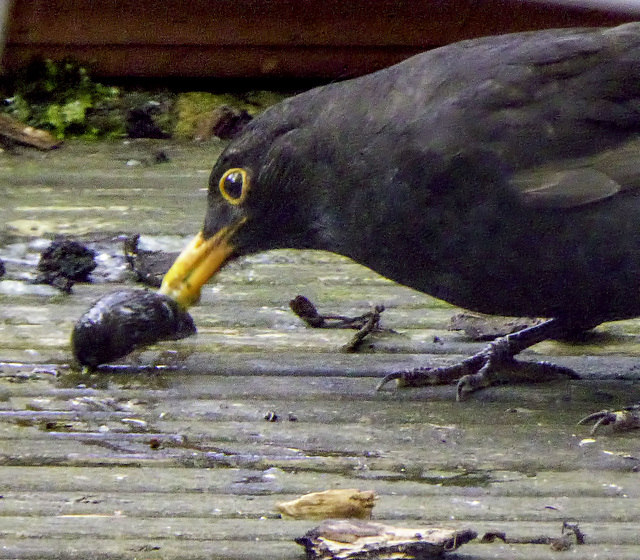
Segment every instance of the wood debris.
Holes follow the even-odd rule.
[[[438,527],[398,527],[370,521],[348,520],[328,520],[295,541],[304,547],[308,560],[363,560],[387,558],[417,560],[441,557],[444,553],[453,551],[477,537],[477,533],[470,529],[457,530]]]
[[[455,331],[462,331],[470,338],[477,341],[490,341],[541,323],[541,319],[525,317],[520,318],[516,317],[509,317],[491,316],[480,314],[463,312],[452,316],[448,330]]]
[[[32,147],[41,150],[50,150],[59,146],[61,142],[46,131],[29,126],[5,114],[0,114],[0,137],[6,145],[16,144],[20,144]]]

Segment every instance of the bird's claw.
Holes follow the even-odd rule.
[[[388,383],[392,381],[396,380],[400,383],[402,380],[404,375],[409,373],[410,371],[405,372],[394,372],[386,375],[376,386],[375,391],[377,392],[381,391],[384,386]]]
[[[509,352],[509,347],[507,339],[503,337],[490,342],[488,346],[480,353],[483,357],[480,368],[476,372],[467,374],[461,377],[457,383],[456,394],[456,400],[461,401],[469,394],[496,384],[503,383],[508,381],[498,372],[508,370],[513,370],[523,365],[516,361]]]
[[[477,373],[465,375],[459,379],[456,388],[456,401],[460,402],[468,395],[479,390],[489,387],[494,384],[495,384],[491,370],[491,362],[487,361]]]
[[[581,419],[577,425],[583,425],[591,422],[595,422],[590,432],[591,435],[595,435],[599,428],[603,426],[607,426],[611,425],[612,431],[620,432],[640,428],[640,405],[633,405],[617,411],[603,410],[589,415]]]
[[[397,380],[399,387],[410,388],[457,383],[456,398],[459,402],[469,394],[491,386],[508,383],[528,383],[550,381],[562,376],[579,379],[578,375],[571,369],[546,362],[521,362],[514,359],[506,337],[491,342],[485,349],[455,365],[435,368],[419,368],[402,372],[394,372],[384,377],[377,387],[378,392],[390,381]]]

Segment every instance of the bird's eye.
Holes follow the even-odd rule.
[[[220,180],[219,187],[222,196],[230,203],[236,205],[242,203],[245,199],[248,191],[249,183],[248,175],[245,169],[239,168],[233,168],[226,171]]]

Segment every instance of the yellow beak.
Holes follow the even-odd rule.
[[[184,308],[190,307],[199,301],[202,287],[215,273],[219,271],[233,253],[235,248],[230,242],[230,238],[244,221],[244,218],[235,224],[221,229],[212,237],[205,240],[201,231],[181,253],[165,276],[159,292],[176,300]]]

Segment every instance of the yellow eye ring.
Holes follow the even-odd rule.
[[[219,184],[219,190],[225,200],[234,205],[238,205],[245,201],[249,188],[249,179],[247,171],[242,168],[231,168],[226,171],[221,178]]]

